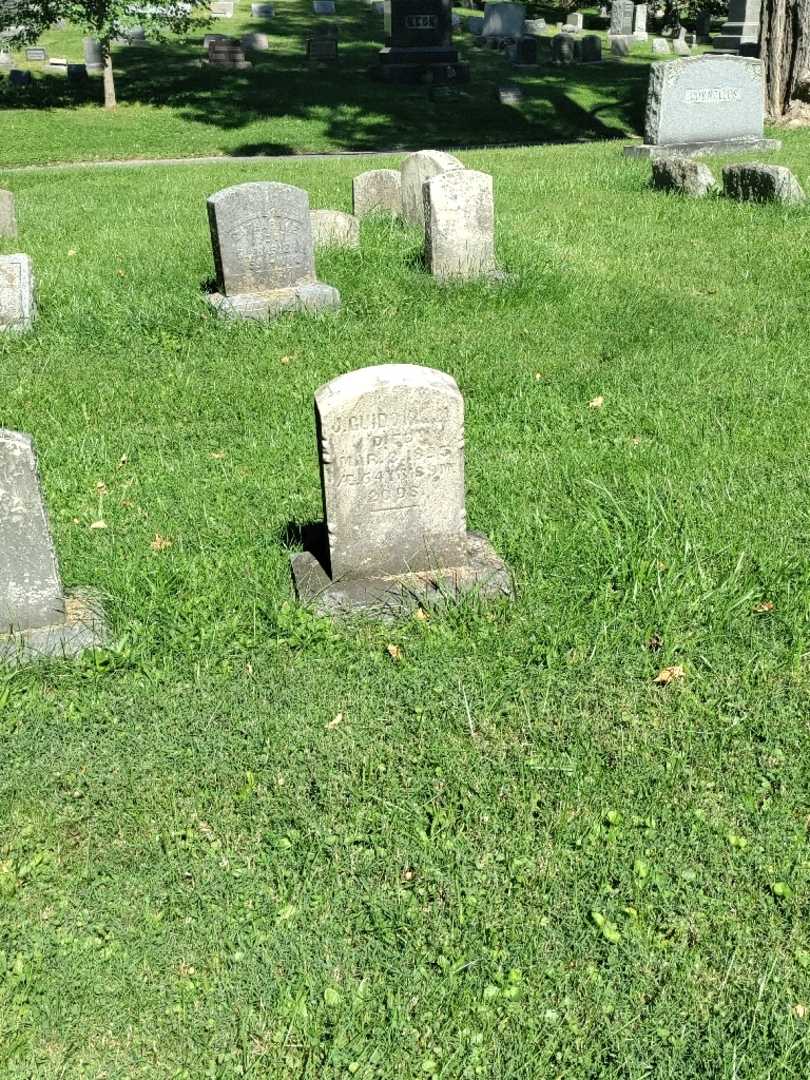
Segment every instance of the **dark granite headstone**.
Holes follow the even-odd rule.
[[[334,63],[338,61],[338,42],[336,38],[331,36],[318,36],[307,39],[307,59],[314,62],[329,63]]]
[[[459,62],[458,53],[452,44],[451,0],[390,0],[390,10],[386,14],[386,33],[388,44],[379,52],[379,64],[374,70],[375,76],[385,81],[400,82],[430,81],[436,83],[466,82],[469,78],[469,68],[467,64]]]

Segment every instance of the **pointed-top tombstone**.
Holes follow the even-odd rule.
[[[321,613],[341,615],[359,611],[388,617],[419,604],[475,589],[488,596],[511,595],[509,573],[484,536],[466,531],[464,479],[464,403],[454,379],[440,371],[413,365],[384,365],[362,369],[339,377],[317,390],[315,401],[326,531],[324,551],[307,551],[293,557],[293,571],[298,597]]]
[[[14,663],[33,659],[39,656],[73,656],[101,642],[104,630],[102,617],[95,607],[77,596],[65,599],[38,475],[32,438],[19,432],[0,429],[0,661]]]

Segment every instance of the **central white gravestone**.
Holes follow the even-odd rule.
[[[484,536],[466,531],[464,472],[464,403],[454,379],[439,371],[413,365],[385,365],[358,370],[339,377],[317,390],[315,404],[327,542],[319,560],[314,551],[305,551],[291,559],[298,598],[321,613],[338,615],[360,612],[386,617],[405,611],[417,605],[475,590],[486,596],[511,596],[510,575]]]
[[[39,481],[33,444],[28,435],[0,428],[0,661],[7,663],[25,662],[40,656],[74,656],[85,649],[101,643],[104,636],[103,619],[97,607],[78,596],[66,598],[63,591]]]
[[[37,315],[35,296],[35,280],[30,257],[24,254],[15,254],[7,256],[0,256],[0,332],[21,332],[29,329]]]
[[[13,238],[17,236],[17,225],[14,195],[9,191],[0,188],[0,236],[4,237]]]
[[[494,245],[494,214],[493,183],[491,175],[471,170],[461,169],[438,174],[423,184],[425,224],[424,259],[433,276],[440,281],[464,281],[482,277],[495,278],[497,274]]]
[[[340,296],[337,290],[316,280],[313,239],[308,194],[302,189],[274,182],[251,182],[222,190],[206,200],[219,290],[207,298],[221,316],[242,318],[265,319],[293,310],[313,311],[340,307]]]
[[[423,184],[432,177],[442,172],[463,168],[462,162],[454,156],[444,152],[432,150],[424,150],[407,155],[401,167],[401,191],[402,217],[406,223],[424,228],[424,215]]]
[[[644,145],[625,146],[625,154],[632,156],[664,156],[668,153],[676,153],[682,156],[778,149],[781,142],[764,138],[764,98],[762,65],[759,59],[725,55],[705,55],[652,64],[646,109]]]

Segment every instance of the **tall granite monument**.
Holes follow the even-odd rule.
[[[469,82],[469,64],[459,61],[458,51],[452,45],[452,11],[451,0],[387,0],[385,8],[386,46],[378,53],[378,64],[371,70],[374,77],[386,82],[448,84]]]
[[[755,45],[759,41],[761,0],[729,0],[728,18],[721,28],[719,35],[714,39],[713,44],[716,49],[725,50],[738,50],[744,45]]]

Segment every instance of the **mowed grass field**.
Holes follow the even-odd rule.
[[[0,424],[34,434],[65,584],[101,590],[116,644],[92,660],[0,675],[0,1072],[7,1078],[412,1077],[805,1078],[810,1068],[809,639],[808,310],[810,211],[679,200],[647,189],[648,167],[606,144],[463,154],[495,177],[499,257],[510,283],[439,288],[418,268],[419,236],[385,220],[364,222],[362,253],[321,253],[318,274],[344,294],[339,315],[242,325],[214,321],[200,294],[212,271],[204,196],[240,180],[273,179],[306,187],[314,207],[350,208],[351,179],[370,159],[5,174],[18,200],[21,236],[1,249],[31,254],[39,277],[41,317],[30,336],[0,339]],[[364,364],[427,364],[454,375],[465,398],[469,527],[486,532],[515,573],[515,603],[461,607],[392,625],[331,625],[295,607],[288,566],[294,525],[322,515],[311,396],[321,383]],[[810,137],[790,132],[778,160],[810,178]],[[683,669],[667,686],[654,682],[662,668]]]
[[[25,62],[23,51],[14,53],[14,65],[33,70],[33,87],[21,91],[0,78],[0,166],[86,160],[217,155],[282,155],[311,152],[392,150],[403,147],[520,144],[619,138],[641,133],[652,44],[634,46],[632,57],[612,60],[606,47],[604,63],[556,67],[550,64],[550,37],[541,51],[542,64],[530,70],[515,70],[502,52],[474,48],[468,32],[457,29],[453,40],[471,67],[471,81],[448,97],[433,98],[430,86],[386,86],[368,77],[384,39],[383,19],[360,0],[339,0],[337,16],[326,19],[313,14],[310,0],[278,0],[272,19],[252,18],[248,0],[240,0],[234,18],[202,22],[186,34],[142,47],[114,47],[113,58],[120,106],[113,115],[102,109],[101,75],[92,75],[85,85],[68,84],[64,72]],[[270,51],[248,53],[254,68],[241,72],[202,67],[204,34],[219,33],[238,38],[253,30],[269,34]],[[339,28],[339,65],[311,65],[306,58],[306,38],[327,22]],[[41,42],[51,56],[83,62],[82,30],[71,27],[46,33]],[[525,99],[517,106],[500,105],[496,88],[506,82],[521,85]],[[586,16],[590,27],[608,27],[593,11]],[[557,18],[553,8],[538,13]]]

